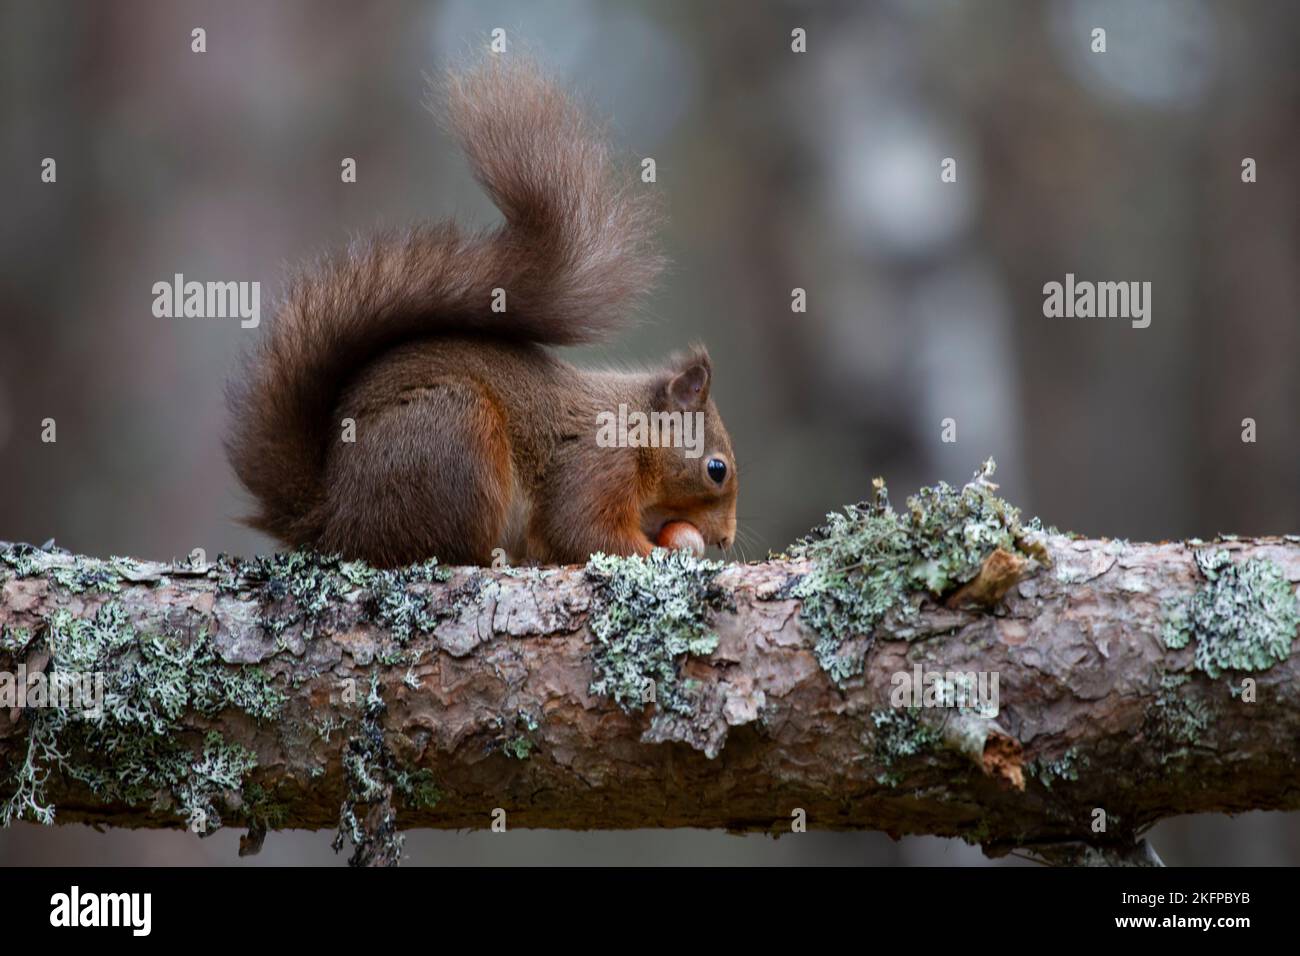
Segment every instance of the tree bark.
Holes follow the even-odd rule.
[[[376,614],[373,586],[353,586],[334,568],[334,592],[224,564],[97,563],[61,552],[26,550],[22,567],[0,563],[0,626],[7,635],[0,668],[39,670],[50,657],[45,634],[61,608],[80,621],[112,602],[139,636],[167,632],[183,644],[208,640],[223,669],[261,668],[284,701],[275,718],[260,719],[237,708],[179,715],[172,736],[199,741],[213,728],[257,755],[244,784],[219,794],[228,822],[251,827],[250,848],[266,829],[335,827],[343,813],[360,836],[395,827],[599,829],[693,827],[784,833],[796,827],[964,837],[994,855],[1024,846],[1054,858],[1079,860],[1094,848],[1130,857],[1144,828],[1173,814],[1300,808],[1300,660],[1291,654],[1263,670],[1208,673],[1197,665],[1197,639],[1176,650],[1166,645],[1171,611],[1207,585],[1194,554],[1221,550],[1232,563],[1271,561],[1292,597],[1300,574],[1300,537],[1141,545],[1042,535],[1047,560],[1030,567],[984,565],[1004,579],[999,587],[969,586],[945,599],[926,597],[912,619],[885,618],[871,634],[850,636],[866,650],[864,672],[837,685],[818,664],[812,634],[788,588],[810,567],[801,559],[723,566],[715,578],[723,599],[707,617],[718,639],[715,650],[679,659],[682,677],[695,680],[692,714],[663,714],[652,704],[629,712],[590,690],[597,645],[589,628],[595,585],[584,569],[451,569],[448,581],[400,581],[396,597],[413,596],[417,617]],[[44,784],[58,821],[133,827],[186,826],[167,798],[129,805],[52,770]],[[916,671],[997,674],[1001,709],[993,720],[946,706],[904,711],[890,704],[899,676]],[[29,757],[35,709],[0,711],[0,770],[15,771]],[[94,569],[111,566],[118,590]]]

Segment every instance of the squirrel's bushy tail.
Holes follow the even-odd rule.
[[[248,523],[291,544],[308,543],[316,536],[326,449],[342,428],[332,417],[345,382],[375,356],[403,340],[447,333],[480,332],[502,339],[550,344],[591,342],[619,323],[662,266],[650,243],[655,221],[650,194],[639,188],[632,170],[615,175],[606,145],[577,106],[534,68],[493,57],[470,72],[448,76],[444,89],[447,123],[461,141],[476,176],[505,217],[497,229],[468,234],[450,222],[375,237],[294,276],[272,325],[228,395],[235,422],[226,444],[235,472],[260,505]],[[505,313],[492,311],[494,290],[505,290]]]

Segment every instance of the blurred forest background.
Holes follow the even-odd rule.
[[[640,156],[654,156],[670,219],[664,242],[676,265],[630,336],[579,356],[585,362],[648,360],[700,338],[715,359],[715,395],[733,434],[742,470],[740,514],[756,544],[749,558],[782,548],[838,506],[867,496],[871,477],[885,475],[897,502],[921,484],[962,480],[993,454],[1005,496],[1048,523],[1089,535],[1149,539],[1300,531],[1299,319],[1300,4],[1284,0],[745,2],[551,0],[324,2],[0,2],[0,540],[56,541],[74,551],[168,559],[191,551],[254,553],[272,544],[235,523],[246,508],[222,454],[223,384],[240,350],[261,333],[225,319],[155,319],[151,286],[182,272],[187,279],[261,281],[266,322],[286,266],[374,227],[452,214],[485,223],[493,214],[457,151],[424,110],[424,76],[482,49],[491,28],[502,27],[606,116],[634,175]],[[457,834],[423,831],[409,834],[407,863],[986,863],[979,850],[951,840],[815,833],[778,839],[695,832]],[[0,863],[236,863],[237,830],[198,840],[185,833],[108,832],[22,824],[0,834]],[[1300,862],[1300,818],[1293,814],[1169,820],[1152,834],[1170,863],[1278,864]],[[1070,273],[1084,279],[1152,282],[1152,324],[1044,318],[1042,285]],[[326,833],[271,834],[264,851],[240,865],[335,862]],[[57,159],[57,185],[40,182],[42,158]],[[191,53],[191,28],[207,29],[207,53]],[[358,182],[340,182],[342,158],[357,159]],[[791,313],[792,288],[807,289],[808,312]],[[944,157],[958,160],[957,183],[939,181]],[[1092,28],[1107,29],[1107,52],[1090,52]],[[1242,158],[1257,160],[1258,183],[1241,182]],[[57,420],[58,443],[40,442],[45,417]],[[807,30],[807,53],[791,53],[793,28]],[[941,442],[942,419],[956,419],[958,441]],[[1258,442],[1240,440],[1245,417],[1257,421]]]

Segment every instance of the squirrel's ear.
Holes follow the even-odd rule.
[[[674,363],[675,371],[663,386],[664,404],[669,408],[690,411],[701,409],[708,401],[711,378],[711,363],[707,353],[702,349],[696,349],[690,354]]]

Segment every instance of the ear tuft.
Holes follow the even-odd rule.
[[[673,363],[674,371],[663,386],[663,404],[670,409],[693,411],[702,409],[708,401],[711,381],[711,364],[707,353],[700,347],[685,356],[676,357]]]

